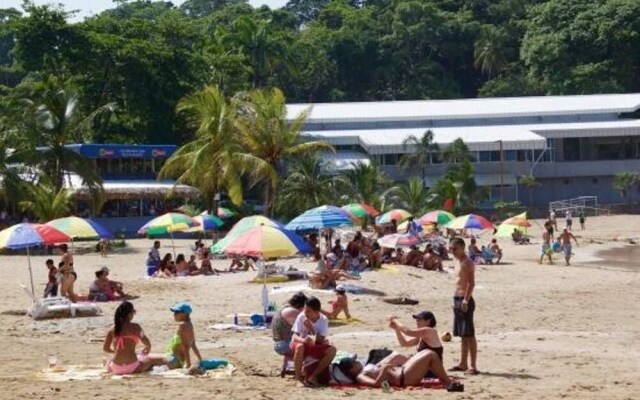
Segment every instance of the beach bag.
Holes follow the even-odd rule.
[[[386,348],[379,348],[370,350],[368,358],[365,364],[363,365],[372,364],[376,364],[393,353],[393,351],[385,347]]]

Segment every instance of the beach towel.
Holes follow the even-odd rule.
[[[398,387],[390,387],[390,390],[395,391],[413,390],[432,389],[447,389],[437,378],[430,378],[428,379],[423,379],[420,386]],[[360,384],[342,384],[332,383],[329,387],[335,389],[344,390],[359,389],[357,390],[374,389],[380,389]]]
[[[357,324],[363,322],[357,318],[351,317],[353,318],[345,319],[346,318],[329,319],[329,325],[333,327],[343,326],[353,324]]]
[[[267,328],[263,325],[254,326],[252,325],[243,325],[229,324],[222,323],[218,324],[211,325],[206,328],[209,330],[229,330],[238,331],[259,330],[264,330]]]
[[[379,268],[380,272],[395,274],[399,274],[401,272],[399,267],[395,266],[397,265],[388,264],[384,264]]]
[[[327,294],[331,294],[334,292],[333,289],[316,289],[309,287],[306,283],[301,285],[295,285],[283,287],[275,287],[271,289],[270,294],[296,293],[301,291],[306,292],[320,293]],[[371,290],[357,285],[349,284],[341,284],[345,289],[346,292],[352,294],[367,294]]]
[[[93,366],[81,365],[59,366],[51,368],[46,368],[40,371],[35,374],[36,379],[51,382],[79,381],[90,380],[111,379],[154,378],[181,379],[203,378],[218,379],[230,378],[236,369],[233,365],[229,364],[225,367],[207,371],[203,374],[197,376],[189,375],[187,369],[164,370],[153,370],[145,373],[126,375],[114,375],[106,371],[105,367],[96,365]]]

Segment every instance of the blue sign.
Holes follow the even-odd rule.
[[[66,147],[88,158],[101,159],[108,159],[134,158],[143,159],[166,158],[170,157],[176,150],[178,146],[172,145],[128,145],[106,144],[73,144]]]

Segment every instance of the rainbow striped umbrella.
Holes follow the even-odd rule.
[[[420,219],[420,223],[423,225],[435,224],[444,225],[448,223],[452,220],[456,218],[454,215],[449,212],[442,210],[436,210],[427,213],[423,215]]]
[[[405,234],[389,234],[377,240],[378,244],[382,247],[390,248],[409,247],[420,244],[424,241],[421,238],[415,235]]]
[[[187,215],[179,213],[167,213],[151,220],[138,230],[138,234],[151,236],[156,235],[161,235],[169,233],[186,231],[191,228],[199,224],[191,217]]]
[[[341,207],[341,208],[347,212],[351,216],[359,219],[363,219],[369,216],[375,217],[381,213],[373,207],[369,205],[362,203],[352,203]]]
[[[240,234],[252,228],[260,226],[269,226],[279,228],[284,228],[283,224],[277,221],[273,220],[261,215],[256,215],[243,218],[236,223],[222,240],[219,241],[210,247],[211,252],[215,254],[223,253],[227,245]]]
[[[216,230],[223,226],[224,222],[219,218],[214,216],[204,215],[194,216],[193,219],[198,225],[194,226],[187,230],[187,232],[199,232],[203,231]]]
[[[50,226],[41,224],[22,223],[10,227],[0,231],[0,248],[19,249],[26,249],[28,258],[28,267],[30,276],[32,292],[35,296],[33,277],[30,258],[29,248],[36,246],[67,242],[70,238],[68,235]]]
[[[352,226],[353,222],[349,214],[344,210],[338,207],[329,205],[324,205],[306,211],[289,222],[284,228],[295,231],[303,231],[318,230],[326,228],[330,228],[346,226]]]
[[[401,209],[395,209],[383,214],[377,218],[376,223],[381,224],[389,223],[394,219],[398,224],[408,219],[412,215],[408,211]]]
[[[234,237],[223,249],[224,253],[231,255],[239,255],[268,258],[286,257],[299,253],[311,253],[312,249],[302,238],[291,231],[275,227],[262,225],[248,229]]]
[[[81,238],[85,239],[94,238],[103,238],[108,239],[112,238],[112,233],[98,223],[90,219],[86,219],[74,216],[61,218],[47,222],[45,225],[52,227],[66,234],[73,239],[77,239]]]
[[[472,214],[467,215],[458,217],[446,224],[446,227],[452,229],[474,229],[483,230],[494,229],[493,225],[490,221],[483,217],[478,215]]]

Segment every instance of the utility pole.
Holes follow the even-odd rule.
[[[503,141],[499,140],[500,164],[500,198],[503,203],[504,201],[504,158],[503,145]]]

